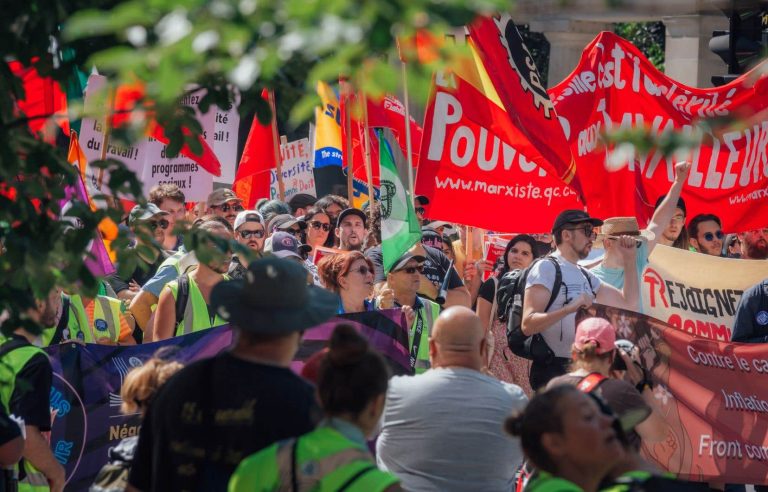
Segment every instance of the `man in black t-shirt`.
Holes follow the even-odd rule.
[[[306,271],[300,264],[271,257],[252,262],[244,279],[221,282],[212,289],[211,302],[218,315],[229,321],[235,332],[235,343],[231,351],[192,364],[173,376],[158,393],[143,420],[136,455],[129,479],[130,485],[140,491],[224,491],[235,468],[247,456],[277,441],[307,433],[313,429],[320,415],[313,386],[292,372],[289,366],[299,347],[303,330],[321,323],[334,316],[340,301],[336,295],[306,283]]]

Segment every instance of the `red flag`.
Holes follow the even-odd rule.
[[[41,77],[34,67],[26,67],[17,61],[10,61],[9,67],[14,75],[21,79],[25,90],[25,99],[17,101],[18,108],[29,120],[28,125],[33,134],[42,132],[46,142],[54,143],[56,139],[54,128],[47,124],[52,119],[65,134],[69,136],[70,131],[67,113],[67,99],[58,82],[49,77]]]
[[[273,127],[275,121],[274,114],[271,123],[265,125],[260,123],[257,117],[254,118],[236,174],[233,190],[243,201],[246,209],[253,209],[257,200],[261,198],[270,198],[270,187],[271,171],[277,167]],[[263,89],[261,96],[264,101],[268,101],[268,89]]]
[[[489,77],[498,94],[503,106],[515,125],[530,142],[525,151],[526,155],[534,160],[546,171],[570,185],[581,195],[581,188],[575,175],[576,169],[575,161],[571,153],[553,105],[541,80],[531,56],[511,18],[508,14],[491,17],[481,17],[469,27],[470,35],[477,48]]]
[[[141,109],[140,103],[145,97],[145,91],[142,83],[136,83],[119,86],[115,93],[111,123],[112,127],[119,127],[127,123],[135,112]],[[186,142],[179,151],[182,155],[190,158],[204,169],[215,176],[221,176],[221,164],[213,151],[202,136],[198,134],[197,139],[202,147],[202,154],[195,154]],[[167,145],[171,139],[166,136],[165,129],[155,120],[151,102],[144,105],[146,112],[145,117],[149,119],[148,128],[148,135]],[[187,127],[182,127],[182,132],[185,137],[191,136],[191,132]]]

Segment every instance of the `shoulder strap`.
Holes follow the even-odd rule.
[[[590,393],[594,391],[607,377],[600,373],[596,372],[592,372],[580,380],[576,387],[580,390],[585,393]]]
[[[339,487],[338,492],[342,492],[347,490],[351,485],[361,477],[366,474],[378,468],[372,464],[360,470],[355,474],[351,477]]]
[[[554,265],[555,271],[555,277],[550,299],[544,311],[548,311],[549,309],[555,301],[559,293],[562,283],[562,271],[558,261],[551,255],[546,257]]]
[[[69,322],[70,310],[70,306],[71,302],[69,296],[63,296],[62,305],[62,315],[57,325],[54,333],[48,345],[53,345],[61,343],[63,339],[64,335],[64,331],[68,326]],[[70,339],[73,335],[70,332]]]
[[[174,334],[175,332],[175,328],[184,318],[184,314],[189,295],[189,277],[185,274],[178,277],[178,286],[175,305],[175,316],[176,322],[174,326]]]
[[[596,294],[592,285],[591,279],[589,275],[585,269],[582,266],[578,265],[577,266],[589,284],[590,290],[593,296],[597,295]]]
[[[15,350],[29,345],[25,340],[15,339],[17,338],[12,338],[3,343],[0,347],[0,359],[4,357],[11,352]]]

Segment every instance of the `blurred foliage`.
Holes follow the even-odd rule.
[[[637,22],[619,23],[615,24],[614,32],[634,44],[651,62],[659,71],[664,71],[665,49],[665,26],[661,21],[655,22]]]
[[[290,115],[294,125],[309,119],[315,103],[314,88],[318,79],[336,83],[340,75],[372,94],[395,91],[400,81],[395,39],[426,27],[440,35],[453,27],[467,24],[477,15],[511,7],[502,0],[389,0],[69,0],[30,0],[4,3],[0,24],[0,54],[3,60],[17,60],[67,85],[77,68],[86,73],[95,65],[113,88],[118,84],[141,81],[146,89],[144,101],[171,138],[167,154],[172,156],[186,141],[194,149],[199,125],[179,102],[187,91],[204,93],[201,110],[212,104],[227,108],[240,94],[240,115],[256,114],[262,122],[270,119],[270,112],[259,96],[262,86],[278,90],[281,117]],[[16,102],[25,98],[20,82],[5,63],[0,64],[0,306],[3,333],[21,325],[36,329],[24,312],[56,286],[88,296],[96,295],[99,282],[82,263],[97,224],[106,216],[119,223],[123,214],[119,207],[93,211],[85,204],[75,204],[67,214],[79,218],[80,228],[59,219],[65,186],[73,186],[78,178],[74,168],[66,161],[66,138],[59,138],[59,146],[47,143],[29,131],[27,117],[16,110]],[[122,196],[144,202],[137,177],[116,161],[99,162],[111,176],[103,191],[108,196]],[[152,256],[148,246],[128,248],[129,239],[124,232],[112,243],[119,252],[120,274],[125,275],[142,263],[137,255]],[[409,64],[409,89],[414,100],[426,99],[432,72],[440,62],[426,66]],[[112,139],[131,140],[142,136],[144,120],[113,133]],[[206,246],[197,231],[185,234],[185,244]],[[142,244],[153,245],[148,231],[138,230]],[[183,128],[193,131],[184,136]]]

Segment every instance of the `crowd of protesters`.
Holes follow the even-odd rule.
[[[514,490],[547,491],[646,490],[707,490],[706,486],[677,482],[642,459],[639,447],[663,440],[666,424],[651,395],[651,382],[631,344],[617,340],[615,327],[604,319],[588,318],[577,324],[576,313],[594,302],[640,312],[640,276],[657,244],[718,256],[764,261],[768,256],[768,229],[724,232],[717,214],[701,213],[689,218],[681,193],[691,165],[679,163],[672,187],[658,201],[649,225],[642,230],[634,217],[595,218],[580,210],[562,210],[548,232],[513,236],[496,265],[483,260],[467,236],[478,231],[430,218],[428,197],[414,198],[423,238],[385,269],[378,204],[354,209],[343,196],[294,195],[289,201],[262,200],[250,211],[231,189],[215,189],[202,206],[188,207],[183,193],[173,184],[153,188],[148,203],[127,211],[124,226],[135,234],[136,266],[130,274],[105,278],[95,299],[56,289],[28,315],[45,329],[38,336],[21,327],[0,346],[5,363],[0,368],[0,464],[19,477],[19,490],[63,490],[65,474],[44,439],[51,426],[48,401],[53,369],[42,347],[69,340],[114,345],[150,343],[229,324],[235,335],[230,350],[184,367],[160,356],[129,373],[122,386],[123,411],[143,415],[140,435],[115,445],[92,490],[112,490],[115,483],[134,491],[414,490],[419,491]],[[339,324],[325,349],[314,356],[314,373],[306,379],[289,370],[306,330],[339,315],[395,308],[401,310],[413,375],[392,377],[383,357],[351,325]],[[733,341],[768,343],[768,321],[755,316],[768,310],[768,279],[744,293],[733,329]],[[527,358],[511,352],[501,301],[504,279],[523,279],[519,329],[535,356]]]

